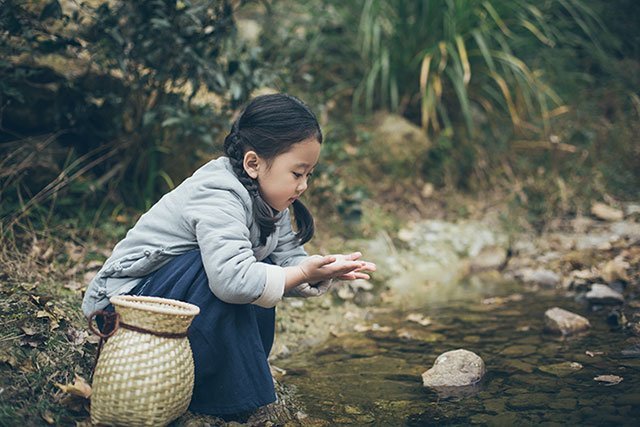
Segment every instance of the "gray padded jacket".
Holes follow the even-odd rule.
[[[234,174],[228,158],[221,157],[207,163],[174,189],[162,197],[151,209],[141,216],[135,225],[115,247],[111,255],[89,284],[81,307],[86,316],[109,305],[109,297],[129,292],[145,276],[160,268],[177,255],[199,248],[211,290],[222,301],[238,304],[252,303],[264,307],[274,307],[283,296],[285,280],[284,267],[298,264],[309,255],[297,244],[288,210],[280,212],[276,230],[267,240],[265,245],[259,244],[259,227],[253,222],[251,196]],[[273,264],[261,262],[268,257]]]

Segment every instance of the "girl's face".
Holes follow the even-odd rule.
[[[257,179],[262,197],[274,210],[281,211],[286,209],[307,189],[308,179],[317,163],[319,158],[321,145],[314,137],[292,145],[290,150],[277,156],[269,162],[258,157],[258,163],[256,167]]]

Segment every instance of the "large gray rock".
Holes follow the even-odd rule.
[[[550,332],[564,335],[568,335],[589,329],[591,325],[587,319],[581,316],[558,307],[554,307],[545,312],[545,329]]]
[[[479,381],[485,375],[485,365],[483,361],[479,356],[472,352],[464,349],[458,349],[441,354],[435,361],[433,367],[422,374],[423,384],[426,387],[453,387],[473,385]]]
[[[624,296],[620,293],[614,290],[608,286],[603,284],[593,284],[590,291],[586,295],[587,300],[592,304],[622,304],[624,301]]]

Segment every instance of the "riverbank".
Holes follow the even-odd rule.
[[[579,303],[590,318],[606,319],[618,333],[628,336],[628,350],[637,352],[640,317],[639,288],[640,228],[637,204],[627,203],[619,210],[597,209],[587,216],[555,220],[541,234],[504,220],[503,208],[477,209],[478,214],[457,218],[452,214],[432,215],[439,219],[421,220],[416,215],[398,220],[404,223],[395,233],[382,230],[365,239],[332,238],[317,241],[308,248],[312,252],[328,252],[360,249],[380,267],[371,281],[337,284],[329,295],[314,299],[286,299],[278,306],[277,335],[270,361],[288,407],[274,414],[276,420],[307,424],[304,399],[289,388],[290,372],[282,365],[295,354],[321,346],[328,339],[380,333],[393,334],[399,339],[434,340],[438,332],[429,330],[429,317],[413,311],[417,307],[436,306],[471,298],[477,306],[506,304],[516,298],[509,293],[509,282],[521,282],[530,296],[540,292],[557,295],[559,305],[568,298]],[[0,409],[0,419],[9,424],[22,419],[29,425],[47,423],[59,425],[88,423],[88,391],[84,385],[93,364],[97,339],[89,334],[79,309],[83,288],[108,254],[107,244],[70,238],[63,240],[34,239],[30,251],[3,262],[0,313],[6,326],[0,341],[3,404]],[[392,329],[376,320],[387,312],[412,314],[411,328]],[[586,297],[595,284],[601,284],[622,295],[622,300],[604,303]],[[179,421],[190,426],[213,424],[216,420],[195,418]]]

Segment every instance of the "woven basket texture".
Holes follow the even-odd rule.
[[[136,426],[160,426],[167,425],[186,411],[192,396],[194,377],[194,369],[192,351],[187,338],[170,338],[134,331],[120,327],[114,335],[107,340],[98,360],[94,374],[92,387],[91,420],[93,424]],[[163,298],[135,296],[118,296],[110,299],[121,318],[121,322],[157,332],[172,333],[184,333],[199,310],[195,305]]]

